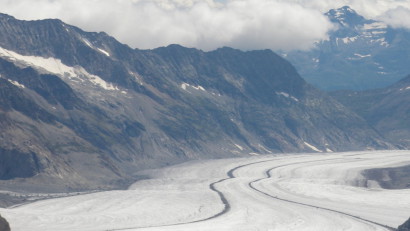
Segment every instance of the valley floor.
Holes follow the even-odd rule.
[[[275,155],[246,158],[194,161],[162,169],[146,171],[142,173],[152,178],[138,181],[127,190],[103,192],[46,200],[0,210],[0,214],[8,220],[13,231],[26,230],[34,231],[57,230],[97,231],[108,230],[264,230],[310,230],[314,231],[343,230],[391,230],[404,222],[410,215],[410,189],[389,190],[380,188],[376,181],[365,179],[360,173],[366,169],[394,167],[410,165],[410,151],[377,151],[324,154],[309,154]]]

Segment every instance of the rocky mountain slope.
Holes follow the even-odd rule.
[[[410,73],[410,68],[408,64],[410,61],[410,31],[398,28],[393,28],[379,21],[366,19],[349,7],[347,6],[337,9],[331,10],[326,14],[336,27],[334,31],[330,32],[330,36],[328,40],[320,41],[316,44],[314,49],[307,51],[294,51],[281,54],[294,64],[301,75],[304,78],[310,83],[324,90],[340,90],[344,89],[357,90],[363,90],[384,87],[394,83]]]
[[[0,230],[3,231],[10,231],[10,227],[8,222],[4,218],[0,216]]]
[[[173,45],[152,50],[131,49],[104,33],[88,33],[57,20],[21,21],[7,15],[0,15],[0,164],[0,182],[2,189],[16,190],[24,188],[33,191],[57,191],[108,188],[123,185],[139,177],[134,174],[141,169],[175,163],[190,159],[213,158],[283,152],[324,152],[371,149],[384,149],[392,147],[360,117],[324,93],[307,84],[298,74],[291,64],[269,50],[243,52],[228,47],[209,52]]]
[[[397,231],[410,231],[410,219],[408,220],[403,224],[398,227]]]
[[[381,134],[383,134],[390,142],[398,144],[405,148],[410,148],[410,76],[407,77],[388,87],[380,89],[365,91],[339,91],[331,94],[337,99],[346,106],[360,115],[373,127]]]

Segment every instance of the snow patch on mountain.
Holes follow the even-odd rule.
[[[383,31],[373,31],[370,33],[375,34],[377,35],[378,34],[384,34],[387,32]]]
[[[111,83],[106,82],[98,76],[88,73],[83,67],[79,66],[71,67],[66,65],[62,63],[60,59],[52,58],[53,57],[46,58],[38,56],[27,56],[19,54],[13,51],[8,50],[0,47],[0,56],[9,60],[19,65],[25,66],[29,66],[34,68],[41,72],[47,73],[51,73],[76,82],[84,82],[88,81],[97,86],[106,90],[120,90]]]
[[[381,22],[375,22],[368,24],[364,24],[363,27],[364,30],[383,30],[387,29],[387,25]]]
[[[373,42],[378,43],[383,46],[388,47],[389,45],[389,43],[384,39],[386,38],[379,38],[381,39],[373,40]]]
[[[142,86],[144,85],[143,81],[142,80],[142,76],[141,76],[137,73],[130,71],[128,71],[129,74],[134,77],[137,82]]]
[[[190,85],[186,83],[182,83],[180,87],[184,90],[187,90],[187,86],[188,86]]]
[[[242,151],[245,149],[241,146],[237,144],[234,144],[236,147]]]
[[[371,57],[371,54],[364,55],[356,53],[354,55],[361,58]]]
[[[92,43],[85,38],[81,38],[82,41],[89,47],[102,53],[108,57],[110,57],[110,53],[105,50],[101,48],[96,47],[93,45],[92,44]]]
[[[189,92],[187,89],[190,88],[197,90],[200,90],[205,92],[206,91],[205,88],[199,85],[195,86],[191,85],[187,83],[182,83],[180,86],[182,89]]]
[[[273,152],[265,147],[261,144],[256,145],[262,150],[266,152],[266,153],[273,154]]]
[[[287,98],[291,99],[296,102],[299,102],[299,98],[298,100],[297,98],[293,96],[288,93],[284,92],[276,92],[276,94],[284,97]]]
[[[109,53],[106,51],[100,48],[97,48],[98,52],[99,51],[108,57],[110,57],[110,53]]]
[[[0,73],[0,78],[5,79],[12,84],[20,88],[24,89],[25,87],[24,85],[19,83],[19,82],[6,78],[4,78]]]
[[[82,40],[85,44],[91,48],[93,48],[92,44],[86,39],[84,38],[82,38]]]
[[[359,38],[359,36],[355,36],[353,37],[349,37],[341,38],[344,43],[347,44],[354,42]]]
[[[23,89],[26,87],[24,85],[19,83],[19,82],[9,79],[7,79],[9,82],[18,87]]]
[[[99,86],[104,89],[107,90],[119,90],[118,87],[117,87],[112,84],[105,81],[99,77],[95,75],[90,74],[87,72],[82,68],[81,69],[83,75],[84,73],[84,76],[88,77],[89,82],[90,81],[95,85]]]
[[[14,63],[19,64],[25,66],[31,66],[35,67],[41,71],[41,70],[50,73],[62,75],[67,74],[73,75],[75,74],[73,70],[73,68],[71,68],[63,64],[62,64],[61,60],[53,58],[47,58],[35,56],[25,56],[9,50],[0,47],[0,56],[14,62]]]
[[[305,141],[304,143],[306,146],[314,151],[319,152],[323,152],[323,151],[318,149],[318,148],[313,145],[312,145]]]

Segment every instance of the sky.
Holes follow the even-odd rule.
[[[133,48],[150,49],[171,44],[179,44],[204,50],[212,50],[224,46],[228,46],[243,50],[266,49],[279,50],[310,49],[316,41],[327,38],[330,31],[335,29],[335,25],[331,24],[323,14],[331,9],[348,5],[367,18],[381,20],[394,27],[410,28],[410,0],[35,0],[0,0],[0,8],[2,13],[9,14],[19,19],[32,20],[51,18],[56,18],[87,31],[105,32]]]

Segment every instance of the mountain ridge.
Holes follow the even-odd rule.
[[[325,14],[336,26],[335,30],[330,32],[327,40],[318,41],[314,48],[308,51],[301,51],[281,52],[284,57],[294,64],[301,75],[310,83],[319,88],[327,91],[338,90],[363,90],[380,88],[389,86],[410,73],[407,63],[410,52],[407,48],[410,40],[410,34],[409,30],[397,28],[393,28],[380,21],[365,18],[349,7],[347,6],[337,9],[332,9]]]
[[[408,103],[410,99],[410,74],[408,76],[393,84],[387,87],[383,88],[365,91],[341,91],[333,92],[332,95],[337,100],[357,113],[368,121],[371,126],[375,128],[378,132],[383,134],[389,140],[398,144],[403,148],[409,149],[410,145],[410,135],[409,131],[410,127],[410,117]]]
[[[60,191],[110,189],[126,185],[139,177],[139,170],[173,164],[192,159],[217,158],[289,152],[324,152],[394,148],[360,117],[324,93],[306,83],[291,64],[270,50],[252,51],[245,52],[227,47],[208,52],[176,45],[149,50],[131,49],[104,33],[86,32],[57,20],[22,21],[2,15],[0,20],[0,75],[2,99],[0,103],[1,128],[0,145],[0,162],[10,171],[0,172],[1,186],[9,190]],[[17,174],[19,160],[29,171],[23,176]]]

